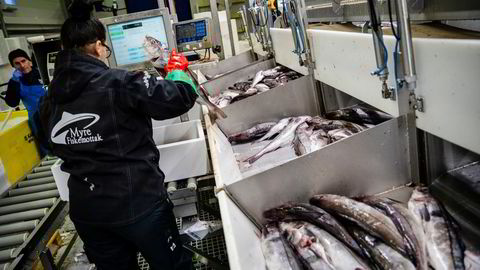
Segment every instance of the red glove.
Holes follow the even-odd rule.
[[[176,52],[176,49],[173,49],[171,53],[167,64],[165,67],[165,71],[168,73],[174,70],[180,70],[185,71],[188,67],[188,61],[184,55]]]

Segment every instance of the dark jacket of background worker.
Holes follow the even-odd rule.
[[[43,129],[54,154],[64,160],[62,169],[70,174],[69,182],[70,216],[85,246],[85,250],[90,261],[95,263],[98,269],[138,269],[136,252],[140,251],[150,265],[150,269],[190,269],[191,259],[182,248],[171,202],[164,187],[164,175],[159,166],[159,152],[153,140],[151,118],[159,120],[180,116],[192,107],[197,97],[192,80],[184,71],[176,70],[170,72],[165,80],[158,80],[146,72],[131,72],[107,67],[103,61],[111,54],[105,42],[106,38],[105,28],[98,19],[90,18],[91,7],[75,0],[70,8],[71,16],[62,26],[61,35],[63,50],[57,56],[54,75],[48,94],[43,101],[39,112]],[[169,63],[175,67],[178,62],[186,62],[185,56],[170,58]]]

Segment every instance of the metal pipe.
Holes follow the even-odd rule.
[[[43,218],[46,214],[48,210],[49,209],[45,208],[43,209],[39,209],[21,212],[5,215],[0,216],[0,224],[6,224],[14,222],[26,221],[30,220],[39,219]]]
[[[21,244],[27,239],[29,234],[27,233],[21,233],[23,234],[18,234],[0,237],[0,249],[3,248],[12,247],[17,246]]]
[[[32,220],[23,222],[13,223],[8,224],[0,226],[0,236],[3,235],[28,231],[31,231],[35,229],[39,222],[38,218],[37,220]]]
[[[46,157],[47,162],[48,161],[51,160],[55,160],[55,161],[59,159],[58,157]]]
[[[6,206],[0,207],[0,215],[4,215],[19,212],[25,211],[42,208],[49,208],[53,206],[56,200],[56,198],[49,198],[51,199],[46,199],[35,201],[28,202]]]
[[[42,167],[37,167],[33,169],[34,174],[35,173],[40,172],[50,171],[51,170],[51,166],[40,166]]]
[[[248,24],[247,21],[248,16],[247,14],[246,7],[244,6],[242,6],[239,12],[241,13],[242,21],[244,26],[245,34],[246,32],[246,37],[249,43],[250,48],[254,49],[253,48],[253,44],[251,34],[249,30]]]
[[[231,22],[231,12],[230,7],[229,0],[224,0],[226,13],[228,29],[229,29],[229,34],[230,44],[232,53],[232,57],[236,55],[235,48],[233,32],[233,30]]]
[[[21,188],[45,184],[55,182],[54,177],[46,177],[44,178],[40,178],[29,180],[27,180],[21,181],[17,183],[17,187]]]
[[[215,0],[210,0],[210,4],[212,20],[213,24],[213,39],[214,48],[220,45],[221,51],[219,52],[216,50],[213,51],[218,55],[220,60],[224,60],[225,59],[224,52],[221,35],[220,23],[217,6],[217,1]]]
[[[58,190],[49,190],[51,191],[38,192],[38,193],[22,195],[21,196],[9,197],[0,199],[0,206],[10,205],[15,204],[44,199],[56,197],[60,196]]]
[[[12,197],[22,195],[35,193],[45,191],[56,189],[57,189],[56,183],[50,183],[46,184],[27,187],[20,188],[9,190],[8,193],[9,197]]]
[[[0,261],[5,261],[13,258],[13,253],[14,255],[15,248],[11,249],[3,250],[0,251]]]
[[[42,161],[40,165],[43,166],[47,166],[55,164],[56,160],[49,160],[47,161]]]
[[[401,52],[403,62],[404,78],[408,85],[408,89],[412,91],[416,88],[416,72],[414,54],[413,47],[411,30],[410,25],[410,20],[407,2],[406,0],[396,0],[397,16],[399,25]]]
[[[42,172],[29,174],[27,175],[27,179],[32,179],[48,177],[53,176],[52,172],[50,171],[46,172]]]

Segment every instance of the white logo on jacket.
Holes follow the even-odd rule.
[[[63,112],[61,120],[57,123],[52,130],[51,135],[51,139],[53,143],[70,145],[81,144],[103,141],[103,140],[100,134],[93,135],[91,130],[88,128],[96,123],[100,120],[100,117],[96,114],[89,113],[71,114],[67,112]],[[74,123],[89,119],[93,120],[88,124],[82,128],[80,128],[77,126],[73,125]],[[71,127],[58,134],[63,128],[70,125],[72,125]]]

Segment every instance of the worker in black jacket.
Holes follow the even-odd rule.
[[[185,113],[193,106],[197,96],[194,84],[184,71],[173,69],[164,80],[158,80],[145,72],[131,72],[107,67],[103,61],[111,54],[107,46],[105,29],[99,20],[90,17],[91,7],[75,0],[70,8],[71,16],[63,25],[61,31],[61,40],[64,50],[59,53],[56,60],[54,75],[48,94],[42,103],[39,114],[43,129],[54,154],[63,160],[62,170],[71,174],[68,182],[70,206],[70,216],[84,244],[87,257],[101,270],[137,269],[137,252],[140,251],[150,265],[150,269],[191,269],[191,258],[182,247],[173,212],[173,206],[164,187],[164,174],[159,167],[159,152],[153,140],[151,119],[161,120],[176,117]],[[181,66],[179,62],[188,63],[183,55],[169,59],[169,67]]]

